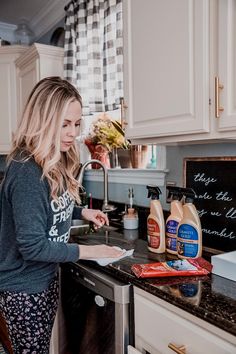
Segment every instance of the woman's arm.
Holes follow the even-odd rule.
[[[121,256],[124,252],[123,250],[119,250],[111,246],[105,245],[97,245],[93,246],[79,245],[79,250],[80,254],[79,259],[84,259],[84,260],[100,258],[117,258]]]
[[[85,208],[83,209],[81,214],[84,219],[90,221],[94,223],[95,227],[102,227],[104,224],[109,225],[109,221],[107,215],[100,210],[91,209],[87,209]]]

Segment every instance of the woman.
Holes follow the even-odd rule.
[[[122,252],[105,245],[86,246],[71,243],[67,244],[72,217],[85,219],[93,222],[97,228],[108,222],[108,218],[105,214],[98,210],[83,209],[75,205],[80,203],[78,192],[79,186],[74,176],[78,166],[77,152],[75,146],[75,138],[79,133],[81,117],[81,98],[78,92],[70,83],[57,77],[50,77],[42,80],[35,86],[28,99],[20,124],[14,137],[12,149],[9,155],[7,168],[0,192],[0,308],[6,322],[14,353],[19,354],[28,353],[45,354],[49,352],[49,342],[58,302],[58,281],[57,274],[59,262],[75,262],[80,259],[121,256]]]

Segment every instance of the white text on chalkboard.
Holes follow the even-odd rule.
[[[203,173],[196,173],[198,174],[194,175],[194,181],[197,182],[201,182],[205,184],[206,187],[209,183],[213,183],[217,182],[217,179],[210,177],[205,177],[205,174]]]

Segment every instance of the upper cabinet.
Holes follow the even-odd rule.
[[[54,75],[63,77],[63,49],[57,47],[39,44],[35,44],[30,47],[18,46],[10,46],[0,47],[0,75],[1,79],[0,86],[0,105],[1,109],[0,130],[0,154],[7,154],[11,148],[12,135],[15,130],[17,125],[17,121],[21,115],[24,105],[29,94],[32,89],[39,80],[45,77]]]
[[[127,107],[125,111],[125,118],[127,122],[126,131],[127,137],[132,139],[157,141],[161,143],[228,138],[236,137],[235,103],[236,97],[235,90],[236,78],[234,57],[236,52],[235,29],[235,2],[231,0],[184,0],[180,2],[173,0],[149,0],[147,4],[142,0],[124,0],[124,99]],[[215,77],[219,78],[218,88],[215,82]],[[217,105],[219,117],[215,118]],[[225,107],[223,112],[220,107]]]
[[[216,103],[218,103],[218,130],[222,132],[236,129],[236,62],[235,58],[236,52],[236,1],[232,0],[219,0],[218,14],[219,22],[217,34],[218,43],[216,57],[219,59],[216,63],[216,72],[215,76],[217,76],[219,81],[219,86],[223,84],[222,88],[216,86]],[[222,106],[223,111],[219,110]],[[214,110],[217,110],[216,106]],[[234,132],[234,138],[236,135]]]
[[[124,69],[125,99],[127,106],[127,136],[134,138],[151,137],[202,132],[209,132],[209,121],[203,118],[209,113],[209,91],[208,87],[209,63],[209,10],[208,1],[204,0],[191,1],[187,0],[180,1],[172,0],[150,0],[146,2],[142,0],[125,0],[124,5]]]
[[[0,76],[1,80],[0,85],[0,105],[1,109],[0,128],[0,154],[8,153],[11,143],[12,133],[15,129],[17,120],[17,104],[16,81],[16,72],[15,61],[27,48],[20,46],[2,46],[0,49]]]
[[[63,49],[53,46],[35,43],[16,60],[16,80],[17,84],[18,106],[18,116],[20,116],[27,99],[31,91],[37,82],[42,79],[49,76],[58,76],[63,77],[63,63],[64,53]]]

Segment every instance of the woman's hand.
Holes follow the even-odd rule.
[[[88,221],[90,221],[94,223],[95,228],[99,228],[103,226],[104,224],[109,225],[109,221],[107,215],[100,210],[90,209],[85,208],[83,209],[81,214],[84,219]]]
[[[97,245],[91,246],[83,245],[79,245],[80,255],[80,259],[88,260],[89,259],[109,258],[118,258],[126,251],[122,250],[119,250],[111,246],[105,245],[101,244],[103,245]]]

